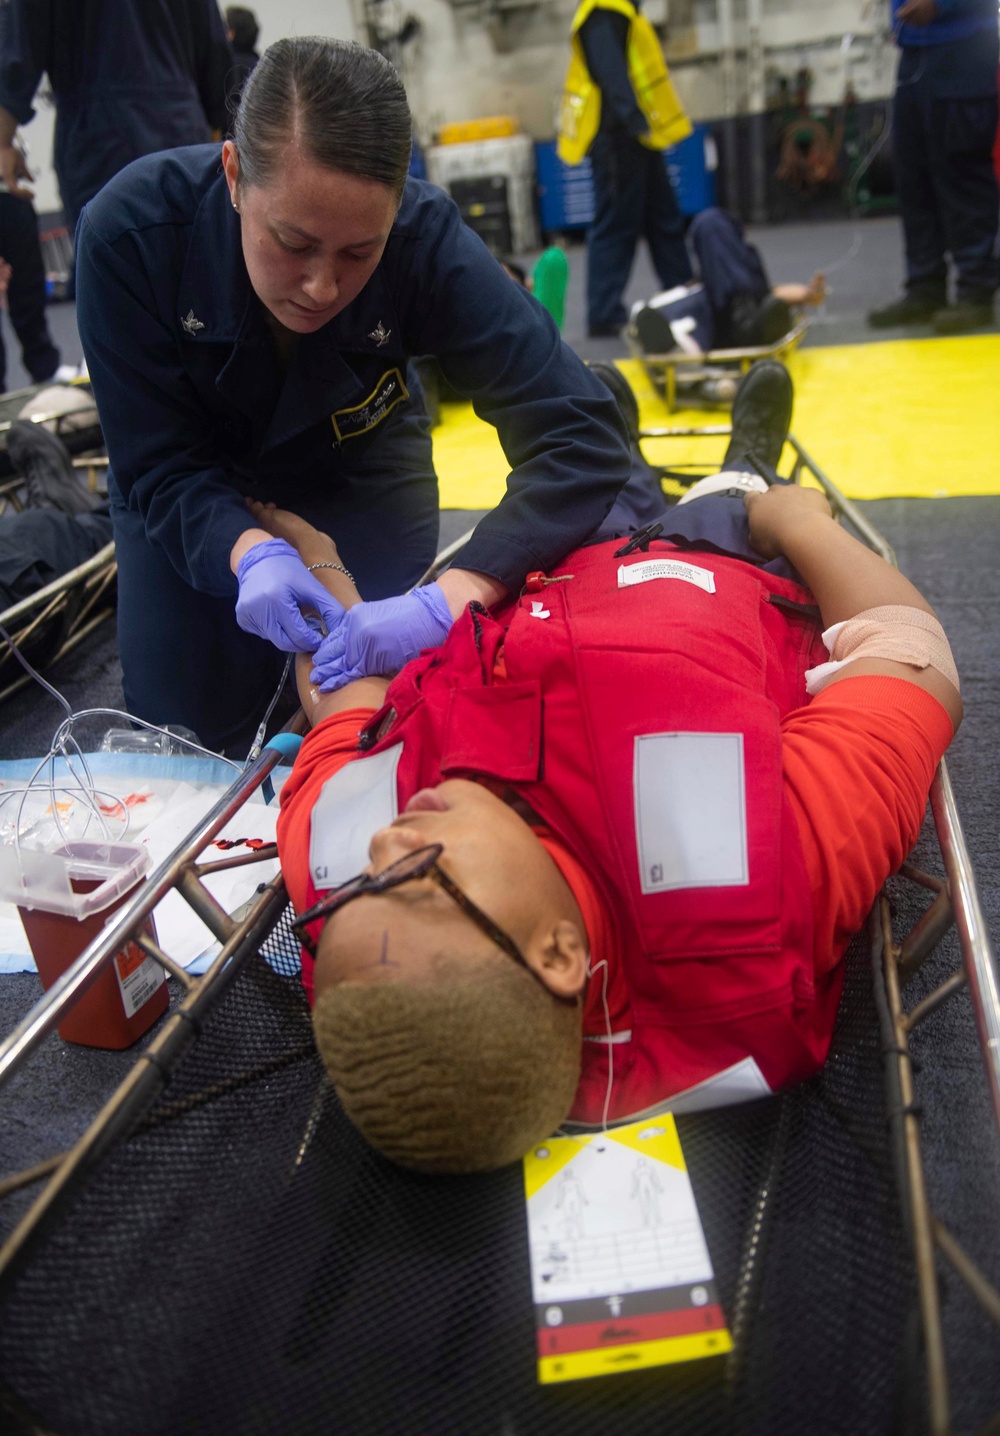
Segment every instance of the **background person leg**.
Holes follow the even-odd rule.
[[[7,298],[9,318],[20,343],[25,368],[37,383],[53,377],[61,357],[49,333],[45,307],[45,275],[34,208],[29,200],[18,199],[6,193],[0,193],[0,253],[12,268]]]
[[[684,219],[669,176],[663,154],[637,145],[638,159],[643,178],[644,197],[642,231],[649,247],[654,266],[664,290],[689,282],[694,275],[684,236]]]
[[[587,261],[588,331],[591,336],[617,335],[626,322],[627,314],[622,298],[628,280],[643,219],[645,203],[642,158],[632,153],[642,147],[625,137],[618,139],[599,134],[595,139],[590,153],[593,168],[595,219],[587,234]]]
[[[712,207],[694,216],[687,235],[696,257],[700,277],[712,306],[715,336],[713,347],[734,347],[761,342],[757,337],[762,303],[771,295],[770,281],[757,250],[744,239],[742,223],[723,209]],[[791,326],[787,323],[775,337],[780,338]]]
[[[875,327],[929,322],[934,312],[947,301],[947,274],[945,233],[940,210],[940,197],[931,168],[930,152],[931,98],[926,88],[925,57],[913,48],[904,48],[900,59],[897,87],[893,100],[893,154],[899,210],[903,228],[906,272],[905,297],[869,313],[869,322]]]
[[[939,100],[934,103],[935,122],[932,128],[931,164],[939,194],[947,245],[956,271],[956,306],[935,316],[935,327],[941,332],[959,333],[992,321],[993,296],[1000,279],[1000,264],[996,252],[1000,206],[1000,194],[991,153],[997,131],[998,105],[996,94],[982,98]]]

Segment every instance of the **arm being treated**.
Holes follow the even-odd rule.
[[[765,494],[746,496],[752,547],[769,559],[782,555],[793,565],[817,600],[825,629],[873,609],[891,607],[913,608],[936,618],[933,608],[905,576],[849,534],[832,517],[828,503],[820,491],[792,486],[774,486]],[[919,667],[890,659],[862,657],[852,662],[831,679],[831,683],[863,674],[901,677],[929,691],[946,709],[956,729],[962,718],[962,704],[956,686],[934,666]]]
[[[379,677],[367,677],[353,681],[333,693],[322,693],[309,681],[314,659],[312,653],[297,653],[295,666],[296,684],[303,710],[312,728],[333,714],[356,708],[379,709],[383,702],[389,680]],[[248,502],[249,511],[261,528],[248,531],[248,535],[259,535],[253,542],[275,537],[284,539],[295,547],[304,565],[341,565],[341,560],[334,540],[298,516],[270,505]],[[314,577],[346,610],[363,601],[351,576],[341,568],[324,566],[312,569]]]

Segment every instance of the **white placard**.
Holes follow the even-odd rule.
[[[660,579],[671,579],[684,581],[699,587],[708,594],[716,591],[713,571],[678,560],[657,558],[643,561],[629,565],[621,564],[618,570],[618,587],[622,588]]]
[[[312,812],[310,842],[310,867],[314,885],[320,891],[332,889],[347,881],[364,869],[369,860],[369,844],[374,833],[390,824],[398,814],[397,771],[403,747],[399,744],[378,754],[350,761],[326,782]]]
[[[742,733],[667,733],[637,736],[634,742],[634,807],[641,890],[645,894],[700,887],[745,885],[749,883],[743,743]]]

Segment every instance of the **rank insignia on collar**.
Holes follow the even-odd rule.
[[[370,332],[367,337],[374,341],[377,347],[381,347],[388,341],[391,336],[391,330],[386,330],[380,319],[374,330]]]
[[[188,315],[181,321],[182,327],[188,335],[193,337],[198,331],[204,329],[204,325],[194,314],[193,309],[189,309]]]

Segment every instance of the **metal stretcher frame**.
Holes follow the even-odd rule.
[[[0,1182],[0,1197],[48,1178],[46,1185],[0,1250],[0,1298],[89,1174],[167,1082],[173,1066],[197,1039],[199,1027],[273,929],[287,901],[281,874],[262,887],[238,922],[223,910],[201,881],[208,873],[275,857],[274,846],[250,855],[202,861],[202,854],[228,821],[267,780],[283,754],[271,745],[241,774],[194,831],[177,848],[0,1045],[0,1088],[28,1059],[127,941],[136,941],[180,982],[184,995],[123,1082],[72,1149]],[[952,1430],[934,1257],[940,1253],[999,1327],[1000,1296],[932,1211],[926,1195],[909,1034],[961,988],[968,987],[1000,1141],[1000,985],[946,763],[941,762],[929,798],[946,876],[944,881],[906,863],[901,875],[933,895],[929,907],[899,943],[893,938],[888,897],[880,895],[869,921],[876,1002],[887,1063],[887,1101],[901,1197],[915,1260],[926,1364],[929,1429],[933,1436],[945,1436]],[[180,893],[223,945],[203,977],[193,978],[141,930],[147,916],[171,888]],[[893,550],[792,437],[794,480],[809,476],[821,486],[839,518],[852,526],[867,545],[894,564]],[[912,1009],[904,1007],[902,989],[954,924],[962,958],[954,973]],[[642,438],[729,435],[729,425],[706,428],[646,429]],[[745,1251],[739,1291],[745,1295],[759,1278],[760,1252],[752,1240]],[[761,1190],[752,1226],[758,1232],[768,1218],[775,1184],[767,1180]],[[429,570],[428,578],[448,561],[447,549]],[[737,1340],[732,1358],[734,1368],[743,1357]],[[734,1338],[741,1327],[738,1309],[733,1318]]]
[[[663,394],[668,412],[673,412],[677,407],[678,390],[687,390],[706,380],[736,376],[736,365],[740,374],[747,372],[751,365],[761,359],[775,359],[783,362],[800,344],[809,327],[808,319],[802,317],[788,333],[772,345],[712,350],[702,354],[688,354],[678,350],[663,354],[649,354],[644,350],[630,324],[625,329],[625,338],[632,354],[641,364],[654,387]]]
[[[43,664],[48,666],[66,655],[115,612],[114,589],[117,572],[114,543],[110,542],[92,557],[36,592],[0,613],[0,623],[20,650],[32,658],[32,645],[49,641]],[[0,648],[0,703],[32,680],[23,670],[5,643]]]

